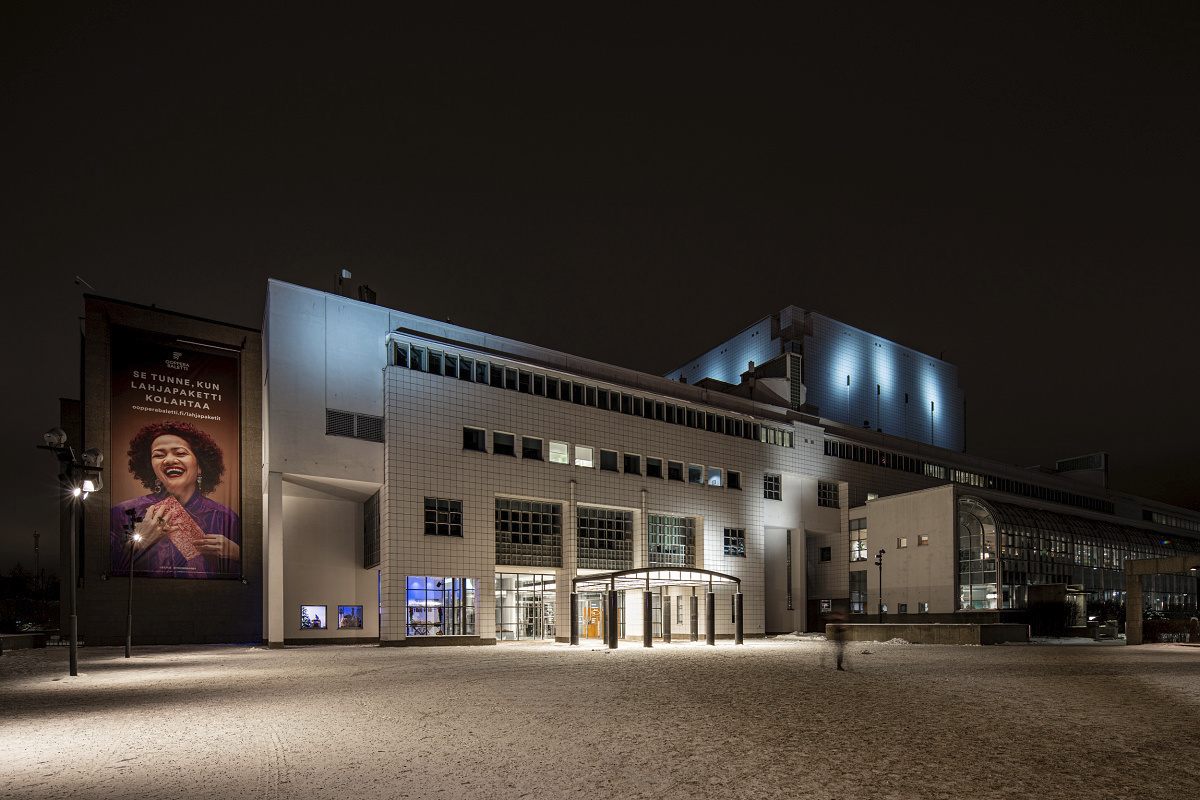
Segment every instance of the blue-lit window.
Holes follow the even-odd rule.
[[[471,578],[428,576],[408,576],[406,583],[406,635],[411,636],[463,635],[475,635],[475,581]]]

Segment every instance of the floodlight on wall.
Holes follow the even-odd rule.
[[[43,437],[47,446],[55,448],[61,447],[65,445],[67,440],[67,435],[61,428],[55,427],[47,431]]]

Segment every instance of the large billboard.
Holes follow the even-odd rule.
[[[111,347],[111,465],[104,471],[113,493],[110,526],[110,575],[128,576],[132,559],[134,576],[195,579],[241,577],[239,354],[228,349],[113,327]]]

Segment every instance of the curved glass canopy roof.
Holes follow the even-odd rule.
[[[672,569],[655,567],[580,575],[572,579],[572,592],[590,592],[614,590],[629,590],[644,589],[662,586],[706,586],[729,585],[740,586],[740,579],[734,576],[704,569]]]

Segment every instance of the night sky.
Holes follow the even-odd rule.
[[[57,397],[77,397],[81,276],[96,294],[260,328],[267,277],[332,291],[341,268],[377,291],[379,304],[661,375],[788,303],[816,311],[957,364],[967,403],[967,451],[1024,467],[1105,449],[1113,488],[1200,510],[1197,344],[1200,10],[1198,4],[826,4],[606,6],[127,3],[104,6],[9,2],[0,7],[0,204],[0,243],[6,285],[0,569],[32,561],[32,531],[43,532],[43,567],[57,562],[56,466],[36,445],[57,419]]]

